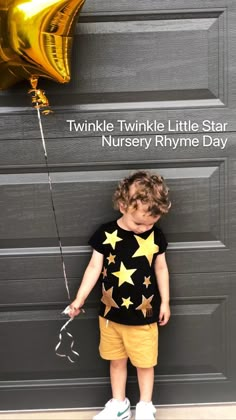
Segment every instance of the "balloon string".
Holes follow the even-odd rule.
[[[61,261],[62,263],[65,285],[67,292],[68,298],[71,302],[71,300],[66,270],[63,254],[62,246],[57,219],[54,202],[52,183],[48,162],[48,159],[46,146],[43,129],[41,118],[40,109],[38,102],[37,101],[35,107],[37,110],[38,120],[41,136],[42,143],[44,151],[44,154],[47,172],[50,192],[50,196],[53,213],[56,229],[58,242],[59,244]],[[71,363],[75,363],[75,360],[72,359],[71,356],[75,357],[79,357],[79,353],[73,349],[74,345],[74,339],[72,335],[66,329],[68,324],[73,321],[73,318],[68,319],[60,329],[59,337],[59,341],[55,348],[56,354],[61,357],[66,357]],[[64,331],[67,337],[71,341],[69,350],[70,354],[69,356],[68,351],[65,353],[61,353],[60,350],[63,340],[62,332]],[[69,306],[62,312],[67,314]]]
[[[43,129],[42,124],[40,111],[38,102],[36,106],[37,112],[39,125],[41,136],[42,143],[44,151],[44,154],[47,172],[49,185],[50,192],[50,196],[53,212],[54,220],[57,234],[58,244],[59,242],[60,255],[62,264],[64,279],[68,297],[69,300],[71,300],[69,288],[68,281],[64,259],[62,247],[61,239],[59,231],[58,223],[55,209],[53,193],[52,184],[48,162],[48,159],[46,146]]]
[[[75,355],[73,356],[79,357],[79,353],[77,352],[73,349],[74,343],[74,339],[72,335],[66,329],[67,325],[74,320],[71,318],[61,327],[59,335],[59,341],[56,346],[55,349],[56,354],[60,357],[66,357],[71,363],[75,363],[75,359],[74,361],[69,355],[65,353],[61,353],[58,351],[60,347],[62,344],[63,339],[62,334],[63,329],[71,341],[70,346],[70,350],[72,354],[72,356]]]

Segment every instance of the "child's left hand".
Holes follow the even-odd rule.
[[[170,311],[170,307],[169,303],[166,303],[162,302],[160,306],[159,319],[158,325],[163,326],[167,324],[169,320],[171,314]]]

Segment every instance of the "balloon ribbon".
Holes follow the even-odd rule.
[[[79,357],[79,353],[74,350],[73,351],[74,341],[72,334],[67,331],[66,328],[69,323],[73,321],[73,318],[71,318],[61,327],[59,335],[59,341],[55,348],[55,350],[56,354],[60,357],[67,357],[68,359],[71,363],[75,363],[75,362],[68,353],[69,352],[59,353],[58,350],[62,345],[63,347],[63,336],[62,334],[64,330],[67,337],[68,339],[68,336],[70,341],[71,341],[69,348],[70,346],[70,352],[77,357]],[[63,312],[64,314],[64,311]]]
[[[44,151],[45,162],[47,171],[50,196],[51,203],[56,230],[60,253],[61,261],[63,272],[64,280],[68,298],[71,302],[71,299],[65,265],[61,240],[57,218],[54,201],[52,183],[49,167],[48,161],[48,157],[43,128],[41,119],[40,108],[47,108],[41,111],[46,115],[52,112],[49,108],[49,103],[44,91],[37,88],[38,77],[31,77],[30,80],[32,88],[27,92],[32,94],[32,103],[34,107],[37,111],[38,120],[42,143]],[[71,353],[79,357],[79,353],[73,350],[74,342],[73,336],[66,329],[67,325],[74,319],[70,317],[62,327],[59,334],[59,341],[55,348],[56,354],[61,357],[67,357],[70,362],[74,363],[70,356],[65,353],[59,353],[57,351],[62,344],[63,339],[62,332],[65,331],[67,337],[71,338],[70,349]],[[61,313],[68,313],[68,308]]]

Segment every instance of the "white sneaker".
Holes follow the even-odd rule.
[[[114,399],[110,399],[105,405],[104,409],[99,413],[93,417],[93,420],[129,420],[131,417],[130,402],[127,398],[122,402]]]
[[[136,405],[135,420],[154,420],[155,418],[156,410],[152,403],[153,402],[147,402],[141,401]]]

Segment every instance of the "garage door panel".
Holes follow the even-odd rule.
[[[200,129],[197,134],[192,134],[156,132],[132,134],[128,132],[117,135],[106,133],[91,134],[87,132],[87,137],[83,137],[84,132],[77,132],[71,131],[70,138],[61,138],[62,126],[65,130],[65,122],[57,119],[58,130],[55,134],[55,139],[49,138],[48,134],[53,126],[50,122],[45,131],[45,137],[50,168],[54,172],[59,170],[63,172],[91,170],[106,170],[127,168],[131,170],[137,168],[155,168],[160,169],[168,165],[179,167],[188,166],[188,159],[193,166],[201,165],[201,159],[214,159],[218,162],[230,158],[234,152],[236,137],[235,133],[226,131],[222,133],[212,132],[203,133]],[[25,140],[1,140],[1,146],[0,165],[2,173],[17,175],[23,173],[40,173],[45,170],[45,163],[41,139],[31,139]],[[64,137],[69,134],[69,123],[64,133]],[[193,139],[198,139],[199,143],[195,147]],[[159,121],[167,127],[169,122]],[[205,146],[203,147],[203,136],[205,136]],[[162,160],[175,160],[169,163]],[[223,139],[224,147],[219,139]],[[118,158],[113,163],[114,156]],[[38,127],[34,127],[36,133]],[[214,161],[208,164],[213,165]],[[176,119],[170,121],[174,123]],[[222,146],[213,146],[219,144]],[[45,175],[43,179],[45,183]]]
[[[197,297],[189,300],[187,296],[182,300],[175,300],[172,304],[172,318],[170,326],[168,330],[169,336],[172,340],[172,347],[169,342],[165,347],[165,340],[160,347],[160,353],[167,351],[167,365],[159,369],[168,373],[166,374],[184,375],[208,375],[213,377],[216,373],[220,379],[226,379],[227,366],[226,362],[227,358],[226,344],[229,339],[224,328],[226,320],[226,306],[227,304],[226,297],[221,296],[214,298]]]
[[[64,106],[85,105],[87,109],[102,109],[105,103],[116,109],[122,109],[125,102],[131,108],[136,107],[141,108],[145,107],[150,109],[169,106],[173,108],[181,106],[186,103],[190,106],[209,105],[215,107],[224,105],[226,100],[224,65],[226,52],[224,38],[227,24],[225,8],[208,10],[182,8],[179,13],[175,10],[163,13],[159,9],[149,10],[145,15],[141,10],[126,14],[122,10],[119,16],[110,5],[110,13],[90,14],[82,15],[75,36],[75,44],[79,45],[73,56],[73,69],[80,69],[79,73],[72,74],[72,83],[59,90],[49,84],[48,91],[53,93],[54,100]],[[27,106],[27,100],[20,95],[13,104],[11,96],[5,96],[1,106],[15,106],[21,103],[21,107]],[[185,48],[179,48],[184,44]]]
[[[161,336],[160,347],[160,366],[157,370],[160,381],[172,374],[172,380],[199,380],[199,378],[220,381],[228,379],[232,376],[229,354],[232,349],[230,343],[234,320],[229,318],[230,313],[235,297],[235,291],[234,276],[225,274],[211,275],[207,274],[200,276],[174,276],[173,289],[174,297],[171,304],[172,318],[167,328],[160,331]],[[30,380],[37,379],[85,377],[88,367],[81,363],[89,353],[89,360],[95,360],[94,365],[90,367],[92,376],[101,377],[105,365],[97,356],[98,332],[95,320],[97,311],[94,303],[85,306],[86,312],[77,318],[71,325],[69,329],[76,339],[75,346],[80,353],[81,358],[73,367],[63,359],[57,359],[54,353],[55,341],[57,344],[57,335],[65,317],[59,315],[58,310],[53,309],[44,302],[44,309],[30,308],[26,310],[1,311],[0,324],[4,340],[1,348],[2,360],[9,359],[9,363],[3,363],[1,367],[3,380],[12,380],[17,374],[17,380]],[[11,357],[6,358],[5,352],[10,352]],[[15,345],[11,345],[10,341],[13,336]],[[39,356],[37,348],[42,349]],[[212,291],[215,286],[214,296]],[[231,295],[226,294],[231,290]]]
[[[200,275],[192,274],[180,274],[172,276],[171,285],[174,295],[171,306],[172,313],[172,317],[168,326],[165,330],[161,329],[160,354],[168,355],[165,360],[162,360],[158,369],[159,374],[173,374],[174,371],[177,379],[178,375],[196,375],[205,375],[212,379],[216,373],[219,380],[232,378],[232,364],[234,364],[230,357],[231,352],[235,345],[232,346],[231,336],[234,326],[234,316],[232,317],[231,311],[234,305],[235,295],[236,292],[234,275],[229,273],[220,273],[216,274],[206,273]]]
[[[0,285],[0,306],[2,310],[6,311],[14,310],[23,311],[25,304],[30,311],[36,304],[38,310],[47,308],[51,306],[56,311],[58,311],[58,316],[68,303],[68,296],[66,292],[65,282],[61,272],[61,277],[55,278],[42,278],[44,277],[33,278],[33,274],[29,279],[9,279],[1,280]],[[86,301],[86,307],[89,308],[97,308],[101,292],[99,283],[92,291]],[[75,297],[78,288],[81,282],[80,270],[78,270],[78,276],[74,277],[69,276],[68,281],[71,298]],[[17,298],[13,295],[12,290],[14,290]]]
[[[176,167],[163,168],[160,172],[165,176],[171,191],[172,204],[175,210],[175,218],[168,217],[162,222],[169,241],[173,243],[191,242],[191,246],[194,246],[194,242],[207,242],[208,246],[225,247],[227,243],[227,224],[225,204],[225,197],[227,190],[225,161],[195,162],[184,168]],[[114,190],[120,177],[128,175],[130,171],[108,171],[72,172],[59,172],[51,174],[53,186],[53,195],[60,234],[64,245],[82,246],[87,245],[87,241],[90,234],[104,219],[110,220],[118,216],[112,208],[111,199]],[[29,173],[25,174],[0,175],[1,191],[1,211],[4,216],[1,220],[1,240],[2,246],[11,248],[11,239],[17,246],[17,241],[21,247],[39,247],[42,242],[44,246],[57,245],[55,238],[55,226],[51,204],[47,175],[43,173]],[[90,224],[81,223],[88,208],[90,210]],[[97,212],[92,211],[96,202]],[[150,167],[153,172],[158,170],[154,167]]]
[[[58,312],[52,309],[44,310],[36,310],[32,309],[27,311],[5,312],[1,313],[0,320],[0,326],[1,336],[5,338],[1,348],[2,363],[1,361],[1,381],[13,381],[58,379],[69,378],[85,378],[89,376],[98,377],[103,376],[105,363],[99,357],[97,349],[98,347],[98,331],[95,320],[96,316],[96,311],[89,310],[89,316],[83,315],[79,317],[68,327],[67,331],[75,337],[75,342],[72,349],[80,354],[79,358],[72,353],[71,348],[72,339],[63,332],[61,344],[58,349],[58,352],[67,354],[75,363],[70,363],[66,357],[60,357],[56,355],[55,348],[59,341],[59,330],[66,321],[65,317],[59,315]],[[88,367],[83,361],[88,357],[94,361],[88,372]],[[11,341],[14,336],[14,343]]]

